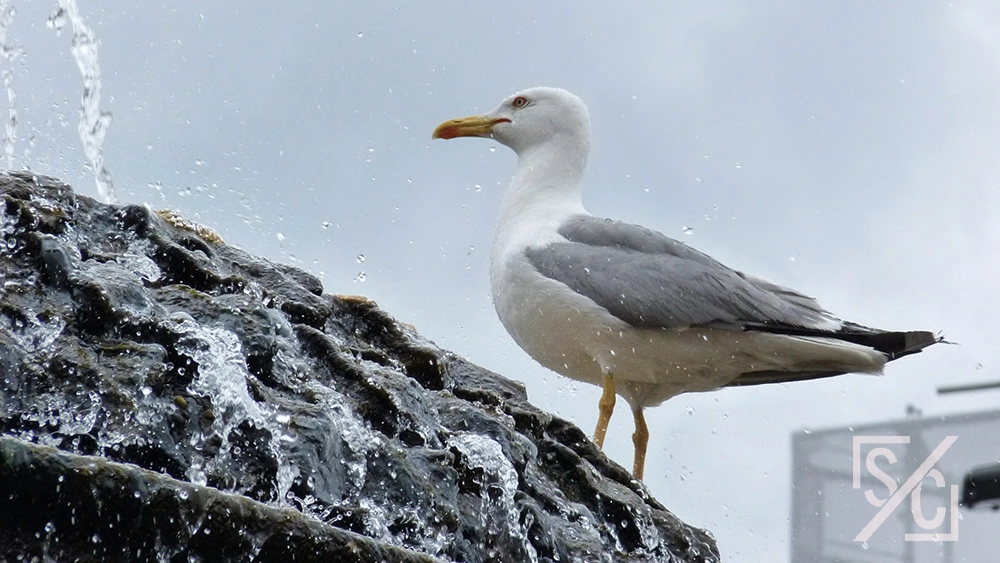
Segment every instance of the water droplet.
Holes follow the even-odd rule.
[[[475,191],[478,192],[482,190],[482,186],[479,184],[475,184],[474,187]]]
[[[790,256],[789,259],[789,261],[793,263],[797,262],[796,258],[794,256]]]
[[[687,412],[689,416],[693,416],[695,414],[695,410],[693,407],[689,406],[686,409]]]
[[[365,272],[361,271],[363,272],[359,272],[354,280],[354,282],[358,283],[362,283],[366,280],[366,276]]]
[[[205,166],[206,162],[204,160],[200,159],[196,159],[195,161],[195,165],[201,167],[201,166]]]
[[[364,254],[358,254],[356,258],[357,263],[361,264],[362,262],[363,264],[366,258]]]
[[[324,229],[328,229],[331,225],[332,224],[328,221],[324,221],[323,223],[322,221],[321,227]]]
[[[375,148],[374,147],[370,147],[367,149],[369,153],[373,153],[375,150]]]
[[[152,392],[152,388],[148,386],[144,386],[141,388],[141,392],[144,397],[148,397]]]
[[[46,26],[54,30],[58,36],[60,34],[67,21],[67,15],[64,9],[60,8],[46,19]]]
[[[743,165],[739,162],[736,162],[735,164],[735,168],[740,169],[742,166]]]
[[[491,152],[495,152],[496,150],[496,146],[494,145],[490,145],[489,147],[489,151]]]
[[[46,523],[44,527],[46,533],[50,534],[55,531],[56,528],[54,522],[49,521],[51,522]]]
[[[359,38],[363,38],[364,34],[364,33],[359,31],[357,34],[358,39]]]
[[[276,236],[279,242],[283,242],[285,239],[286,238],[284,234],[279,232]]]
[[[694,230],[692,227],[688,226],[683,226],[682,231],[685,235],[689,235],[693,234]]]

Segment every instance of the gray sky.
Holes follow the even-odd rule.
[[[217,230],[231,244],[320,274],[329,293],[363,293],[440,345],[526,384],[532,401],[593,430],[599,390],[571,382],[536,365],[508,339],[490,304],[487,268],[494,216],[515,162],[512,152],[487,140],[429,141],[439,121],[490,109],[513,90],[536,85],[564,86],[589,105],[595,135],[584,199],[590,212],[647,225],[703,250],[733,267],[797,288],[846,319],[884,328],[941,330],[960,346],[940,346],[888,366],[886,377],[848,376],[825,381],[680,396],[647,413],[651,434],[646,483],[656,496],[687,522],[713,531],[726,558],[783,561],[788,553],[791,432],[898,419],[912,403],[931,415],[995,407],[1000,391],[938,398],[937,385],[998,378],[995,319],[1000,317],[1000,102],[1000,5],[986,0],[956,3],[780,2],[617,3],[611,12],[604,1],[569,4],[511,1],[500,3],[169,2],[103,3],[80,0],[81,12],[99,39],[105,109],[115,116],[105,143],[105,158],[123,201],[173,208]],[[58,36],[44,25],[56,2],[22,1],[7,36],[26,52],[12,67],[19,123],[14,165],[61,177],[89,195],[97,195],[75,128],[82,81],[69,52],[69,26]],[[631,464],[631,418],[623,408],[613,419],[606,450],[623,466]]]

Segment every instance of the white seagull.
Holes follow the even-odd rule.
[[[502,201],[491,253],[491,292],[500,321],[519,346],[542,365],[568,377],[603,387],[594,441],[602,447],[617,393],[629,403],[635,420],[633,477],[642,480],[648,435],[642,410],[685,392],[828,377],[848,373],[881,373],[886,363],[941,341],[940,337],[925,331],[883,331],[840,320],[825,310],[811,297],[732,269],[678,241],[641,226],[592,216],[582,206],[582,185],[591,143],[589,114],[583,101],[563,89],[539,87],[518,91],[486,114],[447,121],[436,128],[432,138],[488,137],[512,148],[518,156],[517,168]]]

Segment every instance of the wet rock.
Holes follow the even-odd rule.
[[[711,536],[678,520],[569,423],[530,405],[521,386],[436,347],[364,298],[328,295],[313,275],[227,247],[213,231],[141,206],[108,206],[77,194],[57,180],[18,173],[0,177],[0,433],[0,560],[49,556],[59,560],[310,560],[581,561],[713,561],[719,558]]]
[[[434,558],[330,526],[293,509],[268,506],[241,496],[178,481],[134,466],[110,462],[100,457],[81,456],[7,437],[0,437],[0,549],[4,556],[44,557],[57,561],[229,560],[236,561],[331,561],[432,563]]]

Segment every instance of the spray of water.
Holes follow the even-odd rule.
[[[108,203],[117,203],[117,195],[110,173],[104,164],[103,149],[103,142],[112,118],[112,113],[100,110],[101,92],[101,73],[98,61],[98,42],[93,32],[86,24],[81,16],[75,0],[59,0],[57,12],[49,18],[50,22],[68,21],[73,29],[72,52],[83,78],[84,86],[80,112],[79,133],[87,159],[94,172],[98,193],[101,199]],[[52,25],[58,31],[61,25]]]
[[[12,169],[16,139],[17,123],[18,119],[15,102],[16,95],[13,86],[13,74],[12,69],[13,65],[23,53],[23,49],[18,43],[8,43],[7,31],[15,16],[15,9],[10,0],[0,0],[0,58],[3,64],[3,68],[0,72],[8,100],[8,116],[5,126],[3,145],[8,169]]]

